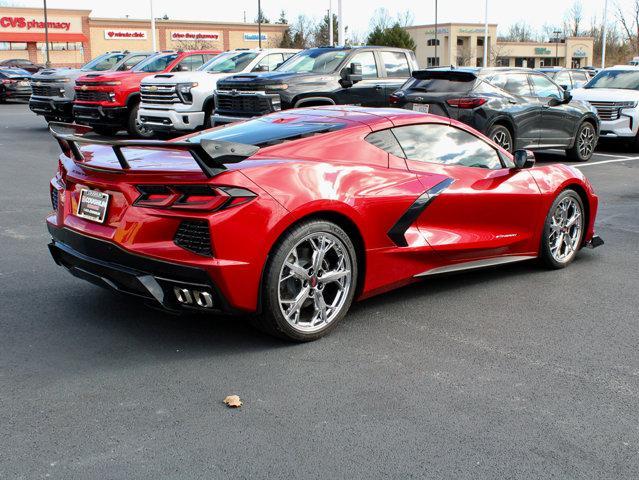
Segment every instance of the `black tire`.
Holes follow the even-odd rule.
[[[357,255],[352,241],[344,230],[332,222],[320,220],[310,220],[297,225],[285,233],[273,248],[264,273],[262,289],[262,314],[253,318],[253,324],[260,330],[274,336],[297,342],[313,341],[332,331],[346,314],[353,300],[357,286]],[[287,283],[280,284],[280,276],[284,274],[286,261],[295,258],[296,264],[301,265],[305,245],[310,245],[310,240],[318,237],[335,240],[336,251],[326,253],[322,267],[317,272],[313,272],[313,264],[307,264],[306,273],[312,274],[307,283],[293,275],[293,270],[289,269],[290,280],[282,280],[299,285],[300,291],[299,295],[291,294],[296,298],[301,298],[302,290],[310,291],[299,310],[295,328],[287,319],[280,304],[282,292],[287,290]],[[316,330],[303,332],[305,320],[301,320],[303,311],[312,318],[320,311],[317,307],[320,295],[324,303],[325,319],[330,315],[331,319]],[[327,265],[334,261],[343,266],[344,272],[349,271],[350,275],[344,278],[344,282],[336,282],[320,285],[323,273],[328,274],[322,268],[334,268]],[[331,311],[330,284],[336,292],[333,301],[339,306]],[[301,254],[292,257],[294,249]],[[341,263],[330,259],[331,255],[333,259],[341,258]],[[337,295],[341,295],[340,300],[335,302]],[[308,327],[313,329],[311,320]],[[313,251],[306,249],[307,254]],[[347,287],[347,291],[339,290]]]
[[[563,268],[570,264],[574,259],[582,244],[586,226],[586,221],[585,212],[582,200],[578,193],[569,188],[560,193],[554,201],[550,208],[545,221],[542,236],[540,254],[540,258],[544,265],[550,268],[555,269]],[[563,202],[570,202],[579,209],[580,220],[578,233],[574,232],[573,227],[557,227],[552,217],[556,214],[559,205]],[[572,244],[571,254],[564,259],[558,259],[556,254],[552,253],[557,241],[561,241],[556,237],[562,234],[560,233],[574,235],[574,240]],[[570,209],[567,213],[567,220],[572,216]],[[566,250],[562,244],[559,248],[561,253],[562,249]],[[562,231],[568,228],[568,232]],[[554,241],[555,245],[551,245]]]
[[[52,121],[57,121],[58,119],[57,117],[49,115],[45,115],[44,118],[47,123],[54,122]]]
[[[578,128],[575,139],[574,144],[571,148],[566,150],[566,154],[569,159],[581,162],[588,161],[592,156],[598,140],[595,127],[589,122],[583,122]]]
[[[510,131],[508,128],[502,125],[493,125],[488,132],[487,137],[512,154],[514,147],[514,140]]]
[[[95,126],[94,125],[93,130],[94,132],[100,135],[107,136],[114,136],[118,133],[119,129],[117,127]]]
[[[137,120],[139,108],[139,102],[131,107],[127,124],[127,130],[129,134],[135,137],[142,138],[150,138],[154,136],[153,130],[143,127]]]
[[[212,116],[214,103],[212,100],[204,109],[204,120],[203,127],[202,127],[204,130],[209,129],[213,127],[211,119],[211,114]]]

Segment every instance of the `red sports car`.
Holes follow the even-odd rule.
[[[53,212],[47,221],[52,240],[49,247],[55,261],[78,277],[119,292],[135,295],[174,311],[250,313],[259,326],[270,333],[298,341],[313,340],[331,331],[345,315],[354,299],[362,299],[437,274],[539,258],[553,269],[570,264],[580,248],[604,243],[593,233],[598,201],[588,180],[578,170],[558,164],[535,167],[533,154],[519,150],[512,156],[469,127],[452,120],[405,110],[350,107],[319,107],[282,112],[168,141],[139,140],[103,141],[86,136],[90,128],[51,122],[50,129],[62,148],[58,172],[50,184]]]

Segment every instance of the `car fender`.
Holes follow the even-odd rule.
[[[490,119],[486,124],[484,135],[488,135],[489,130],[497,123],[507,123],[509,127],[510,127],[512,131],[514,136],[513,141],[518,135],[518,129],[516,123],[511,116],[505,113],[501,113]]]
[[[598,137],[600,133],[600,120],[595,113],[589,111],[584,113],[576,123],[575,128],[572,134],[570,148],[574,146],[575,141],[578,130],[585,120],[591,120],[595,124],[596,134]]]
[[[325,102],[328,104],[333,105],[337,104],[335,100],[329,96],[313,96],[303,97],[295,99],[293,104],[294,108],[298,108],[303,106],[306,104],[313,102]]]

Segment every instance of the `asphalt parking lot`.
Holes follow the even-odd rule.
[[[24,104],[0,105],[0,451],[0,479],[261,478],[524,478],[639,478],[639,155],[621,150],[598,152],[587,164],[575,164],[589,176],[600,198],[597,230],[607,244],[595,250],[584,250],[569,268],[559,271],[544,270],[530,263],[431,280],[359,303],[335,332],[318,342],[299,345],[284,343],[253,331],[242,319],[167,315],[80,281],[56,266],[49,256],[44,219],[49,209],[48,181],[55,171],[58,147],[44,125]],[[229,410],[221,401],[228,394],[239,394],[245,403],[240,410]],[[565,161],[563,154],[553,152],[537,155],[539,162]]]

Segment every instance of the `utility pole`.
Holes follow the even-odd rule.
[[[435,65],[432,66],[439,66],[438,55],[437,57],[438,43],[438,0],[435,0],[435,39],[434,44],[435,42],[435,47],[434,63]]]
[[[606,46],[607,30],[606,26],[607,18],[608,0],[605,0],[604,5],[604,10],[602,28],[602,46],[601,65],[601,69],[605,68]]]
[[[333,30],[332,11],[332,0],[329,0],[328,18],[329,44],[330,46],[334,46]]]
[[[343,22],[342,11],[342,0],[338,0],[338,45],[342,46],[345,45],[345,27]]]
[[[153,0],[150,0],[150,4],[151,24],[152,44],[152,48],[155,53],[157,51],[156,34],[156,30],[155,19],[153,9]]]
[[[262,38],[261,29],[262,17],[261,4],[261,0],[258,0],[258,46],[261,50],[262,46]]]
[[[488,65],[488,10],[488,0],[486,0],[485,3],[485,20],[484,43],[484,51],[483,66],[485,69]]]
[[[555,62],[555,66],[559,66],[558,61],[558,52],[559,38],[559,34],[562,32],[557,30],[553,32],[555,35],[556,36],[555,41],[556,45]]]
[[[45,34],[45,40],[46,58],[45,65],[48,69],[50,66],[50,58],[49,45],[48,22],[48,17],[47,2],[48,1],[44,0],[44,12]]]

